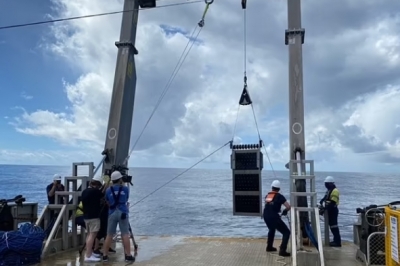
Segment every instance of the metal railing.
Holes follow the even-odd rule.
[[[325,265],[325,261],[323,249],[321,230],[320,225],[318,208],[313,208],[313,211],[306,210],[299,208],[292,208],[290,212],[291,212],[291,221],[290,225],[292,234],[290,243],[292,255],[292,265],[297,266],[297,255],[298,251],[304,251],[303,244],[302,233],[300,227],[300,212],[308,212],[315,217],[317,230],[316,231],[317,236],[318,248],[319,265],[323,266]]]

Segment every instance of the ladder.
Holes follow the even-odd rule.
[[[45,229],[52,225],[52,228],[44,244],[42,252],[42,258],[47,257],[48,255],[72,249],[76,249],[85,242],[86,236],[85,230],[81,229],[79,233],[75,222],[76,208],[79,202],[78,200],[83,190],[87,188],[89,181],[94,177],[94,166],[93,162],[77,162],[72,164],[72,176],[68,176],[64,177],[64,184],[67,191],[59,191],[55,192],[55,204],[50,204],[45,207],[35,224]],[[79,176],[78,171],[79,166],[84,166],[88,167],[88,174]],[[59,204],[59,199],[63,196],[67,198],[66,204]],[[56,220],[49,214],[55,212],[58,213]],[[69,231],[69,222],[71,219],[72,229],[73,230]],[[81,181],[81,187],[78,189],[78,181]],[[69,200],[72,195],[72,202]],[[61,228],[61,234],[58,233]]]
[[[290,179],[290,183],[291,223],[291,241],[292,263],[293,266],[307,266],[297,259],[298,251],[303,252],[303,240],[300,222],[300,212],[308,212],[311,219],[312,229],[314,233],[317,237],[319,254],[319,261],[321,266],[325,265],[323,248],[322,239],[319,216],[319,211],[317,205],[317,196],[314,171],[314,160],[291,160],[289,163]],[[295,180],[309,180],[309,192],[296,192]],[[302,207],[298,206],[297,197],[302,196],[307,197],[308,207]],[[302,169],[300,174],[294,169]],[[309,168],[308,174],[305,169]]]

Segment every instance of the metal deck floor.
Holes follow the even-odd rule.
[[[266,245],[266,240],[257,238],[200,237],[180,237],[176,236],[144,237],[136,237],[139,248],[134,265],[147,266],[217,266],[255,266],[262,265],[275,266],[291,265],[291,259],[279,257],[265,251]],[[55,256],[48,257],[39,264],[41,266],[56,266],[107,265],[113,266],[122,265],[129,265],[124,261],[123,254],[123,250],[121,244],[117,243],[116,249],[118,253],[109,255],[109,262],[87,263],[80,259],[77,251],[60,253]],[[325,253],[327,266],[339,265],[354,266],[359,266],[363,265],[355,260],[355,254],[356,248],[352,243],[347,243],[341,248],[327,248]],[[275,240],[275,247],[279,246],[279,240]]]

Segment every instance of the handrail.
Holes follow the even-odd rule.
[[[42,258],[43,258],[47,251],[51,242],[54,237],[63,217],[68,205],[63,205],[59,214],[47,239],[45,243],[44,247],[42,251]]]
[[[320,257],[321,265],[322,266],[324,266],[325,262],[323,249],[322,238],[321,230],[321,226],[319,218],[319,210],[317,206],[314,210],[314,213],[316,222],[317,234],[318,248]]]
[[[300,228],[299,217],[300,212],[303,211],[300,206],[298,210],[296,207],[292,207],[290,213],[292,218],[290,226],[292,235],[291,236],[291,242],[292,262],[292,266],[297,266],[297,255],[298,247],[300,247],[299,250],[303,250],[302,245],[302,237]],[[319,212],[318,207],[314,207],[312,211],[314,213],[316,221],[316,230],[318,245],[318,250],[320,262],[319,266],[325,266],[324,250],[323,249],[324,246],[322,241],[321,226],[319,218]],[[296,229],[296,224],[298,228]]]
[[[295,223],[297,222],[296,219],[296,212],[294,208],[293,209],[292,207],[290,212],[292,217],[290,227],[291,225],[291,234],[292,232],[291,238],[291,242],[292,260],[292,264],[293,266],[297,266],[297,250],[296,235],[293,235],[293,232],[297,232],[296,231]]]

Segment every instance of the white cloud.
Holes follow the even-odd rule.
[[[27,100],[29,100],[33,99],[33,96],[29,95],[24,91],[23,92],[22,91],[20,95],[23,99]]]
[[[399,25],[399,17],[389,15],[399,4],[394,1],[370,4],[372,9],[382,11],[375,15],[355,8],[351,0],[339,5],[330,1],[324,1],[325,9],[317,8],[321,3],[317,0],[308,2],[303,9],[306,38],[304,46],[304,81],[306,104],[306,134],[307,152],[319,162],[346,163],[345,156],[354,157],[358,168],[361,154],[373,153],[372,160],[390,164],[400,156],[399,149],[400,145],[397,112],[400,57],[400,50],[396,29]],[[241,6],[226,2],[215,2],[207,13],[205,26],[200,36],[201,42],[194,46],[182,68],[149,125],[132,158],[134,162],[149,163],[155,157],[161,158],[160,164],[173,165],[187,162],[187,158],[204,156],[230,139],[236,119],[237,105],[243,86],[243,24]],[[53,25],[45,46],[48,52],[65,59],[65,63],[81,72],[80,79],[66,81],[63,88],[70,102],[68,112],[57,113],[43,106],[43,110],[22,113],[15,124],[18,131],[27,134],[52,138],[64,144],[86,145],[96,157],[95,148],[100,152],[104,141],[114,75],[117,50],[113,43],[119,39],[121,16],[114,15],[72,21]],[[273,163],[282,167],[288,161],[287,82],[288,51],[283,42],[283,34],[286,27],[286,5],[278,1],[259,1],[248,4],[248,83],[262,135]],[[204,3],[184,6],[141,11],[139,17],[136,64],[138,78],[133,125],[133,142],[144,125],[188,40],[188,35],[181,32],[190,32],[202,15]],[[121,10],[123,1],[53,0],[55,17],[75,16]],[[250,107],[241,107],[236,131],[238,138],[258,140]],[[226,163],[229,159],[228,149],[209,160]],[[179,28],[178,33],[165,32],[166,27]],[[159,5],[170,4],[170,1],[158,1]],[[333,17],[328,13],[337,10]]]

